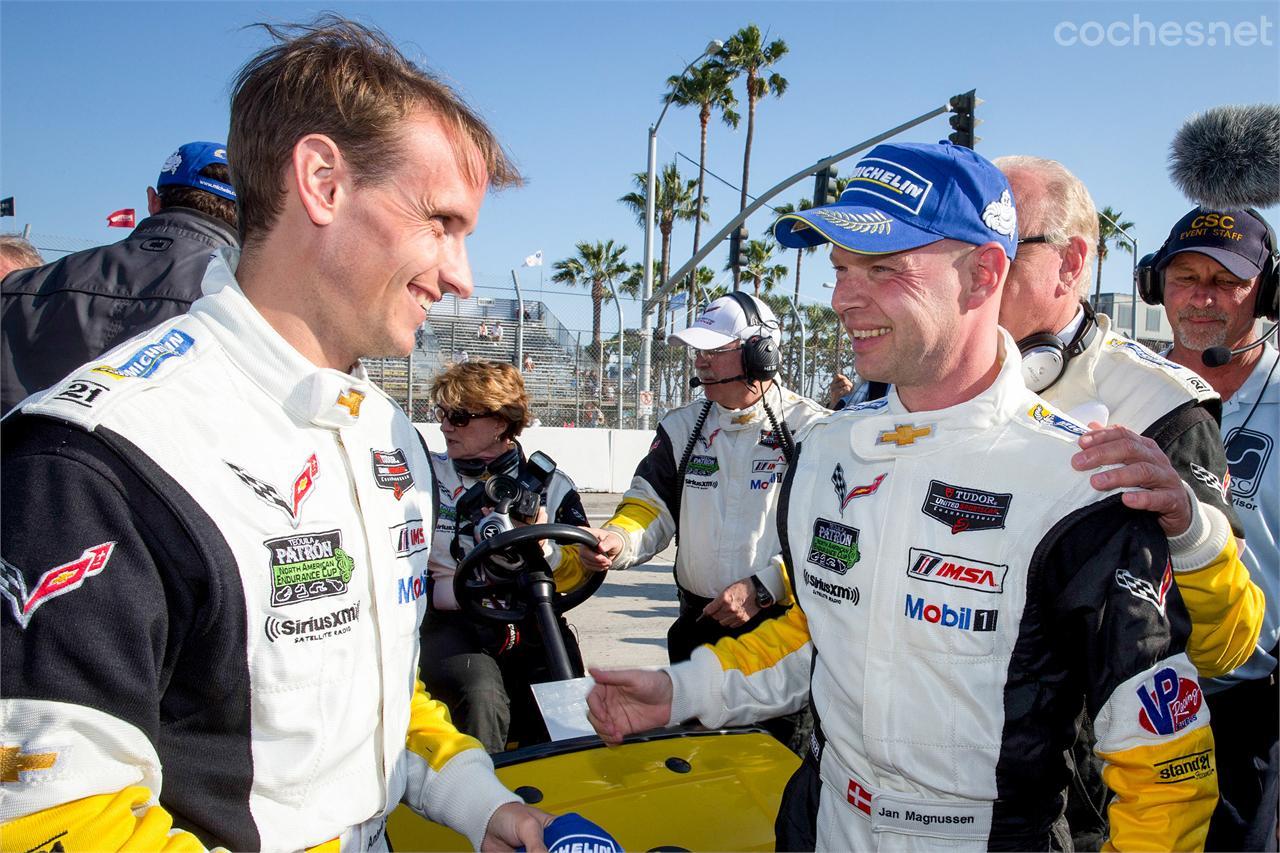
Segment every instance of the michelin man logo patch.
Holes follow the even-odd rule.
[[[999,199],[988,204],[982,213],[982,219],[985,225],[991,230],[1008,237],[1013,237],[1016,232],[1016,213],[1009,190],[1004,190]]]

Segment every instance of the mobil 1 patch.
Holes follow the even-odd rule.
[[[813,533],[807,558],[807,562],[821,568],[843,575],[860,559],[858,529],[819,517],[814,524]]]
[[[957,486],[931,479],[922,508],[923,513],[949,527],[953,535],[963,532],[1004,528],[1012,497],[1012,493],[994,493],[973,488]]]

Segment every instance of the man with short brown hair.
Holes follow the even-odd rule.
[[[271,30],[282,42],[248,62],[233,95],[231,144],[245,225],[245,252],[220,251],[205,273],[204,296],[184,315],[78,369],[3,421],[0,672],[8,779],[0,812],[6,848],[184,849],[217,843],[236,850],[387,849],[386,816],[400,802],[464,834],[475,848],[541,850],[546,816],[503,788],[479,742],[460,734],[415,678],[428,553],[410,546],[431,523],[432,475],[422,438],[395,403],[368,380],[360,358],[408,355],[431,303],[473,291],[465,247],[487,189],[519,180],[491,133],[455,94],[404,59],[382,33],[328,17],[308,26]]]

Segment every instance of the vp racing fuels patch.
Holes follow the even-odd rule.
[[[392,491],[396,500],[401,500],[406,490],[414,485],[414,480],[408,466],[404,451],[398,448],[390,451],[371,450],[375,483],[380,488]]]
[[[859,536],[858,529],[819,517],[814,524],[813,535],[806,561],[811,564],[844,575],[860,558],[858,542]]]
[[[268,540],[264,543],[270,554],[271,586],[271,606],[283,606],[346,593],[354,568],[354,559],[341,548],[341,530],[296,535]]]
[[[0,560],[0,595],[9,600],[16,621],[25,629],[34,613],[42,604],[54,598],[79,588],[88,577],[99,574],[104,570],[117,543],[112,540],[84,550],[76,559],[50,569],[41,576],[34,590],[28,595],[23,575],[16,567],[4,560]]]
[[[1012,497],[1011,493],[995,493],[956,486],[932,479],[922,509],[924,514],[948,526],[953,535],[963,532],[1004,528]]]

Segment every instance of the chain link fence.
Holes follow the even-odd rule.
[[[370,378],[400,403],[416,423],[435,420],[429,389],[435,376],[450,363],[478,359],[508,362],[521,369],[535,416],[542,426],[593,428],[639,428],[647,415],[651,427],[668,411],[701,395],[689,386],[693,366],[686,346],[667,344],[668,334],[686,326],[690,315],[681,299],[655,313],[652,352],[651,399],[642,400],[639,389],[642,342],[637,302],[623,300],[631,321],[624,323],[620,342],[616,306],[610,299],[596,307],[587,293],[536,294],[524,300],[522,309],[511,288],[477,287],[474,297],[463,301],[450,296],[433,306],[410,357],[365,360]],[[766,297],[780,317],[782,340],[781,384],[826,404],[829,384],[834,373],[851,373],[847,365],[849,349],[829,306],[800,305],[804,332],[786,298]]]

